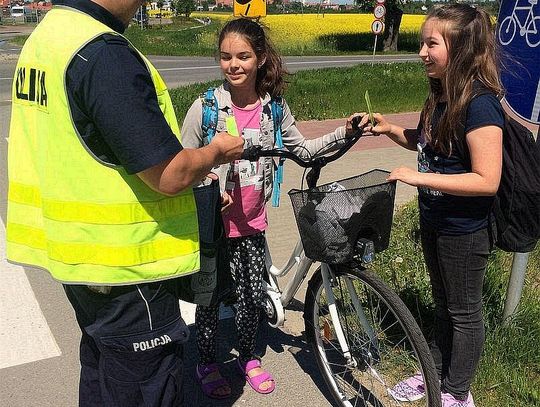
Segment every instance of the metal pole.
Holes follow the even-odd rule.
[[[514,253],[511,272],[507,292],[505,304],[503,312],[503,321],[506,323],[515,312],[519,303],[524,284],[527,265],[530,253]]]
[[[373,52],[372,62],[371,66],[373,67],[374,66],[375,58],[376,49],[377,43],[378,35],[375,35],[375,38]]]

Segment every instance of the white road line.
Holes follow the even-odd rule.
[[[61,356],[61,352],[42,313],[25,273],[23,267],[8,263],[6,259],[5,234],[5,226],[0,218],[0,296],[1,300],[0,311],[0,369],[53,357]]]

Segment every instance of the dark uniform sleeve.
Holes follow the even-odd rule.
[[[109,163],[122,165],[131,174],[145,170],[172,157],[182,149],[181,144],[168,125],[159,107],[155,90],[150,74],[141,58],[122,37],[106,35],[82,49],[75,57],[67,72],[68,95],[75,124],[84,141],[92,152],[99,158]]]

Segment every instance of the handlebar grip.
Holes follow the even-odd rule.
[[[352,128],[356,131],[361,130],[359,127],[360,122],[361,120],[361,116],[355,116],[351,121]]]
[[[241,159],[246,160],[253,161],[257,161],[260,157],[260,153],[262,149],[262,146],[258,145],[252,145],[243,151],[242,156],[241,154]]]

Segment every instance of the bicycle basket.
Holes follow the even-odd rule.
[[[366,238],[374,242],[375,251],[379,252],[387,248],[389,243],[392,222],[396,183],[386,181],[389,171],[375,169],[363,174],[331,183],[322,185],[310,190],[291,189],[289,193],[302,243],[307,257],[314,260],[334,264],[339,264],[349,262],[355,253],[355,245],[359,238]]]

